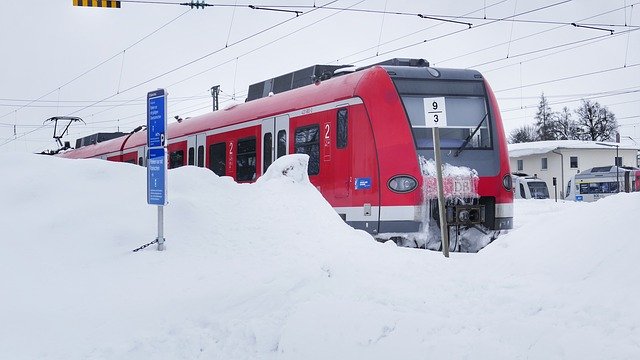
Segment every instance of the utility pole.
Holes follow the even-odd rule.
[[[210,89],[213,102],[213,111],[217,111],[219,108],[219,95],[220,87],[219,85],[215,85]]]

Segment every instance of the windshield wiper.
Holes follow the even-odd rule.
[[[488,111],[483,117],[476,127],[473,132],[469,134],[469,136],[465,139],[463,143],[456,151],[454,155],[454,157],[458,157],[458,156],[464,149],[479,129],[484,121],[487,117],[488,115]]]

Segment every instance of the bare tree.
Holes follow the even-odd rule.
[[[538,137],[537,129],[533,126],[525,125],[516,129],[511,132],[508,139],[509,143],[520,143],[538,141],[537,135]]]
[[[581,139],[591,141],[613,141],[616,135],[618,126],[617,121],[614,114],[605,107],[603,107],[596,101],[585,100],[583,99],[580,107],[575,112],[578,116],[578,124],[581,129]]]
[[[576,121],[572,117],[569,108],[565,106],[560,113],[557,114],[557,119],[554,127],[556,139],[561,140],[577,140],[581,139],[582,132]]]

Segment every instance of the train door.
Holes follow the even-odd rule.
[[[198,134],[196,137],[196,157],[195,162],[198,167],[205,167],[206,161],[205,149],[206,143],[206,135],[204,134]]]
[[[138,152],[137,157],[138,155],[137,164],[140,166],[146,166],[146,146],[143,146],[138,148]]]
[[[352,169],[352,152],[353,144],[349,142],[349,133],[348,108],[339,108],[332,118],[331,125],[335,130],[331,133],[335,134],[333,157],[332,159],[334,172],[333,177],[334,196],[337,198],[348,198],[350,193]],[[325,134],[325,137],[329,135]]]
[[[261,169],[261,174],[264,175],[268,168],[274,160],[274,144],[275,122],[275,118],[271,118],[262,121],[261,130],[261,135],[262,143],[261,154],[262,162]]]
[[[195,153],[196,143],[196,137],[194,134],[193,136],[189,136],[187,139],[187,165],[195,165],[196,151]]]
[[[261,128],[262,144],[261,152],[262,156],[261,174],[265,173],[269,165],[276,159],[289,153],[289,142],[288,138],[289,128],[289,115],[283,115],[273,118],[263,120]]]

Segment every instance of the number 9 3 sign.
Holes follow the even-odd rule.
[[[424,98],[425,120],[426,126],[430,128],[439,127],[446,127],[447,123],[445,101],[445,97],[435,97],[431,98]]]

